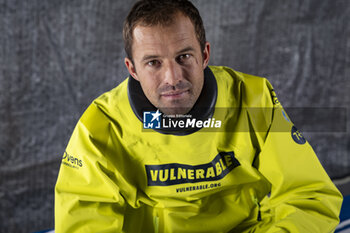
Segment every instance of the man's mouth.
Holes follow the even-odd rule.
[[[162,92],[161,97],[163,97],[169,99],[173,99],[182,98],[184,95],[188,94],[189,90],[182,90],[178,91],[174,91],[163,93]]]

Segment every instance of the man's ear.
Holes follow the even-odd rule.
[[[206,68],[209,62],[210,56],[210,43],[208,42],[206,42],[205,47],[203,53],[203,69]]]
[[[124,62],[130,74],[135,80],[139,81],[136,71],[136,69],[131,59],[130,59],[126,57],[124,60]]]

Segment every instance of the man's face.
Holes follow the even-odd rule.
[[[134,63],[129,59],[125,57],[125,63],[132,77],[139,81],[144,93],[150,102],[166,114],[185,114],[193,107],[201,92],[204,80],[204,69],[208,64],[210,53],[210,46],[207,42],[204,51],[201,51],[200,45],[195,33],[194,27],[189,18],[179,13],[176,16],[172,24],[168,26],[145,26],[137,25],[133,32],[132,54]]]

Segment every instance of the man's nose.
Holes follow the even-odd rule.
[[[175,62],[169,62],[165,68],[165,72],[164,75],[165,79],[164,81],[166,84],[174,86],[181,81],[182,77],[182,71],[180,65]]]

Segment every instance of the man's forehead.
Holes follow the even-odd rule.
[[[195,34],[190,31],[177,31],[177,32],[170,29],[152,27],[137,27],[134,31],[134,41],[137,43],[144,45],[158,45],[185,42],[194,38]]]
[[[146,54],[153,53],[158,53],[162,51],[167,50],[167,52],[177,52],[184,49],[188,47],[196,47],[195,43],[199,43],[196,36],[193,26],[191,22],[185,22],[181,21],[168,26],[154,25],[156,26],[144,26],[140,25],[136,26],[133,32],[134,39],[133,44],[134,51],[138,53],[138,55],[143,56],[146,52]]]

